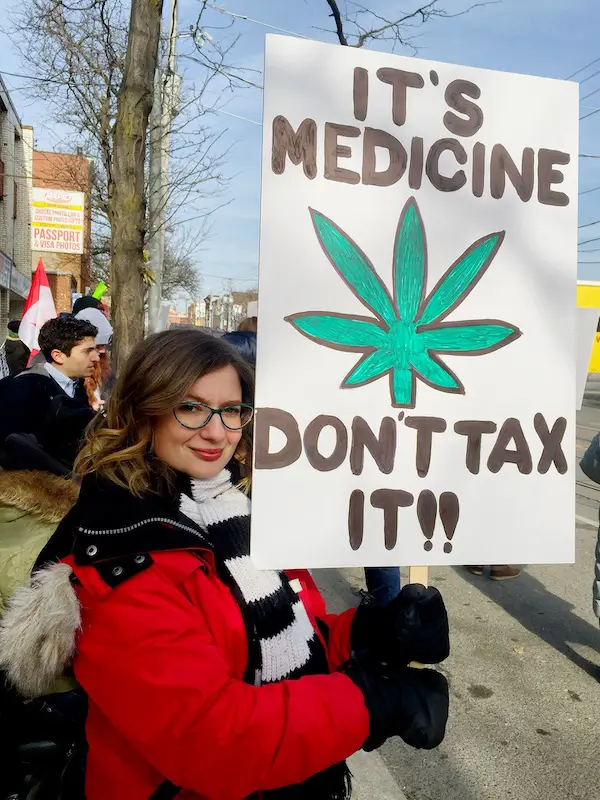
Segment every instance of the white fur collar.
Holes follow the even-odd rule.
[[[12,596],[0,621],[0,669],[4,670],[8,680],[22,696],[29,698],[39,697],[52,692],[56,683],[70,664],[74,655],[76,635],[82,625],[79,602],[70,579],[72,571],[69,565],[56,562],[33,574],[31,586],[19,588]]]

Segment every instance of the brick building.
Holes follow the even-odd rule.
[[[80,192],[84,194],[83,254],[50,251],[32,250],[31,265],[34,270],[41,255],[55,302],[57,312],[70,311],[72,306],[71,298],[73,292],[84,294],[90,289],[91,283],[90,268],[91,246],[91,206],[90,202],[91,184],[91,163],[88,159],[80,155],[46,152],[35,150],[33,154],[33,188],[52,189],[62,192]]]
[[[0,342],[5,339],[7,321],[21,315],[31,282],[30,208],[32,175],[33,129],[22,125],[5,85],[0,76]]]
[[[178,312],[175,308],[170,308],[168,314],[168,322],[169,326],[189,326],[194,324],[190,319],[189,315],[184,312]]]

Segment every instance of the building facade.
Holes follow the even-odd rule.
[[[210,295],[205,298],[205,326],[227,332],[235,330],[239,322],[243,317],[243,307],[240,303],[236,302],[235,292],[231,291],[221,295]]]
[[[48,231],[47,247],[32,250],[32,269],[36,267],[38,260],[42,257],[55,303],[57,312],[70,311],[72,306],[72,293],[86,294],[91,287],[90,267],[91,245],[91,161],[80,155],[47,152],[35,150],[33,154],[33,178],[34,210],[55,203],[51,210],[58,222],[49,224]],[[74,246],[69,243],[62,245],[49,237],[59,225],[63,225],[61,236],[77,238],[82,246]],[[46,198],[40,190],[56,190],[48,195],[49,203],[44,202]],[[46,243],[43,238],[38,237],[41,247]],[[84,252],[64,252],[70,249]],[[81,214],[72,209],[82,209]],[[78,218],[69,219],[68,214]],[[60,221],[62,213],[64,224]]]
[[[31,282],[31,261],[30,224],[33,150],[33,129],[22,125],[5,85],[0,76],[0,342],[4,340],[7,332],[6,326],[9,319],[21,317]]]
[[[247,317],[252,317],[257,316],[256,305],[257,307],[258,291],[254,289],[243,291],[233,291],[233,300],[235,305],[241,308],[239,315],[238,324]]]
[[[205,326],[206,322],[206,306],[205,302],[198,302],[191,303],[188,307],[188,316],[191,324],[197,326]]]

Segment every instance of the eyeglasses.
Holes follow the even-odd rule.
[[[173,412],[175,417],[179,424],[188,429],[198,429],[207,425],[216,413],[219,416],[224,427],[230,430],[239,430],[246,426],[252,419],[254,412],[253,406],[249,404],[233,404],[216,409],[198,401],[183,401]]]

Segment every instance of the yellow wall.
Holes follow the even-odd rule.
[[[587,283],[582,282],[578,282],[577,287],[577,306],[583,308],[598,308],[600,313],[600,283],[591,282]],[[596,332],[595,339],[589,366],[589,372],[600,373],[600,333]]]

